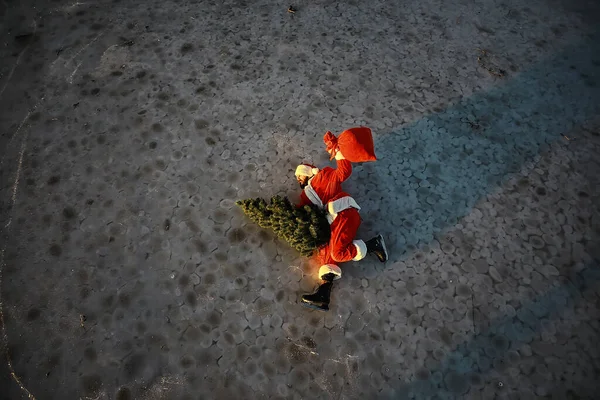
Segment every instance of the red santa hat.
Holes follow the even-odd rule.
[[[303,175],[301,176],[306,176],[311,177],[315,175],[319,172],[319,168],[317,168],[313,165],[309,164],[299,164],[295,171],[295,176],[297,177]]]

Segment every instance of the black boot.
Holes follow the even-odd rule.
[[[380,262],[386,262],[388,259],[388,255],[387,251],[383,237],[379,233],[379,235],[365,242],[367,249],[367,254],[372,253],[376,255]]]
[[[330,296],[335,276],[332,272],[328,274],[324,275],[321,278],[324,282],[319,286],[315,293],[302,295],[301,300],[301,304],[307,307],[323,311],[329,310],[328,306],[330,301]]]

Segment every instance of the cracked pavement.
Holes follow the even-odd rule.
[[[0,184],[2,351],[0,399],[227,399],[593,399],[599,389],[600,201],[600,16],[596,3],[583,1],[515,1],[335,2],[324,0],[294,5],[296,13],[287,13],[288,4],[262,1],[163,1],[17,2],[6,0],[1,3],[0,94]],[[296,303],[300,294],[315,289],[318,266],[246,219],[234,202],[246,197],[299,196],[293,172],[298,163],[328,164],[321,135],[360,125],[372,127],[378,162],[357,165],[345,188],[362,207],[360,237],[383,233],[391,255],[386,265],[373,258],[342,265],[345,276],[334,284],[330,313],[309,310]]]

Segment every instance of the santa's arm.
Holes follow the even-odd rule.
[[[339,159],[337,154],[336,156],[337,167],[335,171],[335,179],[340,182],[344,182],[345,180],[349,178],[352,172],[352,167],[351,163],[342,156],[340,152],[337,153],[340,155]]]
[[[298,208],[306,206],[304,205],[309,205],[313,203],[309,200],[309,199],[305,193],[305,191],[303,190],[300,195],[300,200],[298,204],[295,206]]]

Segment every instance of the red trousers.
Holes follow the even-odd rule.
[[[331,225],[331,237],[329,243],[319,249],[318,255],[320,264],[332,264],[336,265],[342,262],[352,261],[357,256],[358,250],[353,242],[356,236],[359,227],[361,223],[361,219],[358,210],[354,208],[349,208],[340,212]]]

